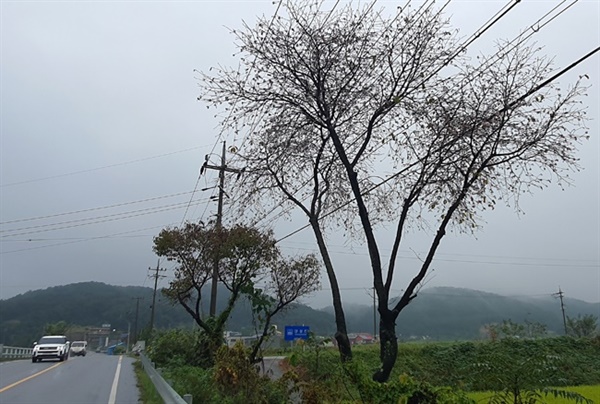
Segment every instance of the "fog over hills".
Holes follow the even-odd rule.
[[[27,292],[5,300],[0,300],[0,342],[9,345],[28,345],[39,337],[46,324],[63,321],[73,325],[97,327],[107,322],[120,331],[135,327],[140,330],[148,326],[153,292],[152,288],[115,286],[97,282],[85,282]],[[512,297],[467,289],[442,287],[421,290],[417,298],[399,315],[397,329],[401,340],[426,338],[440,340],[475,339],[483,338],[482,328],[487,324],[510,320],[516,323],[537,322],[546,325],[551,336],[564,334],[560,300],[550,295],[541,297]],[[286,312],[275,317],[274,322],[281,330],[287,325],[309,325],[312,331],[319,335],[332,335],[335,331],[333,311],[330,307],[318,310],[302,304],[298,304]],[[190,316],[179,306],[166,301],[159,292],[157,296],[154,325],[159,329],[182,327],[191,329],[194,325]],[[344,306],[349,332],[377,333],[378,318],[373,306],[347,303]],[[242,300],[233,312],[228,324],[228,329],[249,335],[256,332],[250,308],[246,301]],[[566,297],[563,301],[566,315],[572,317],[589,314],[600,317],[600,303],[591,303]],[[227,295],[224,289],[220,291],[218,307],[222,307]]]

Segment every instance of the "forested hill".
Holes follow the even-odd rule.
[[[401,312],[397,321],[397,330],[401,339],[429,337],[435,339],[451,340],[458,339],[481,339],[484,325],[510,320],[515,323],[523,324],[536,322],[546,325],[550,334],[564,335],[563,317],[559,300],[551,295],[536,297],[510,297],[468,289],[444,287],[423,289],[414,300]],[[590,303],[576,299],[564,298],[565,315],[575,318],[579,315],[593,315],[600,318],[600,303]],[[354,308],[351,316],[347,316],[349,329],[353,329],[360,325],[371,323],[370,329],[373,330],[373,309],[362,306]],[[331,307],[326,310],[332,312]]]
[[[32,291],[4,300],[0,300],[0,344],[23,346],[28,346],[42,335],[45,325],[64,321],[71,325],[80,327],[99,327],[103,324],[111,324],[111,327],[123,332],[129,328],[132,333],[135,327],[137,311],[137,331],[149,326],[153,292],[153,288],[130,286],[114,286],[96,282],[84,282]],[[311,324],[315,330],[327,334],[334,333],[334,321],[330,314],[300,305],[277,317],[274,322],[281,327],[293,324]],[[156,305],[154,323],[156,329],[164,329],[180,327],[191,328],[194,324],[193,320],[181,306],[170,304],[158,290],[156,297]],[[228,329],[249,334],[255,334],[251,312],[245,301],[241,301],[231,316]],[[223,307],[227,297],[227,291],[221,288],[217,308]],[[208,300],[203,304],[204,312],[208,314]],[[207,290],[206,297],[211,293]]]
[[[32,291],[4,300],[0,300],[0,344],[28,346],[41,335],[46,324],[64,321],[75,326],[88,326],[97,327],[108,322],[114,328],[123,331],[130,326],[133,331],[137,311],[138,331],[149,325],[152,289],[148,287],[126,287],[109,285],[97,282],[85,282]],[[514,298],[471,290],[451,288],[434,288],[421,291],[419,295],[400,315],[397,322],[397,329],[402,339],[429,337],[435,339],[480,339],[480,329],[486,324],[511,320],[518,323],[528,321],[546,324],[551,332],[562,334],[562,315],[559,301],[549,296],[545,298]],[[335,331],[334,317],[330,309],[315,310],[307,306],[299,305],[274,319],[280,330],[286,325],[309,325],[314,332],[321,335],[332,335]],[[155,326],[159,329],[194,326],[191,317],[179,306],[169,304],[161,294],[157,293],[155,316]],[[374,319],[373,307],[346,304],[345,309],[349,332],[373,332]],[[228,325],[228,329],[249,334],[254,333],[251,312],[243,300],[233,313]],[[588,314],[600,316],[600,303],[589,303],[573,299],[565,299],[566,314],[572,317]],[[223,289],[219,295],[222,303],[227,296]]]

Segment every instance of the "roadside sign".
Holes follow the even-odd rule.
[[[285,332],[284,339],[287,341],[292,341],[296,339],[300,339],[307,340],[309,332],[309,326],[285,326]]]

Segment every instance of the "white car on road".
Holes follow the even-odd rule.
[[[68,358],[70,349],[70,344],[67,337],[63,335],[51,335],[42,337],[34,346],[32,356],[32,362],[37,362],[46,359],[53,359],[57,358],[59,361],[63,361]]]
[[[85,356],[87,352],[87,341],[73,341],[70,345],[70,351],[72,356]]]

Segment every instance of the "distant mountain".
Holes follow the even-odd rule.
[[[537,322],[547,325],[549,332],[562,335],[564,330],[560,301],[549,296],[545,298],[510,297],[480,291],[458,288],[439,287],[422,290],[418,295],[400,314],[397,321],[397,331],[402,339],[427,336],[434,339],[452,340],[457,339],[479,339],[482,326],[492,323],[500,323],[504,320],[511,320],[516,323]],[[359,306],[351,309],[347,315],[348,329],[360,328],[364,331],[373,330],[373,307]],[[600,317],[600,303],[590,303],[575,299],[565,298],[564,302],[566,315],[573,317],[589,314]],[[328,312],[333,313],[332,308],[326,308]]]
[[[28,346],[40,337],[46,324],[65,321],[69,324],[84,327],[99,327],[103,324],[111,324],[112,328],[125,332],[129,329],[133,333],[136,327],[136,316],[138,333],[149,325],[153,292],[152,288],[132,286],[113,286],[98,282],[84,282],[27,292],[5,300],[0,300],[0,344],[23,346]],[[327,313],[317,311],[307,306],[297,305],[284,313],[276,316],[274,323],[283,330],[284,325],[311,324],[314,331],[325,334],[333,333],[334,328],[333,317]],[[196,324],[180,305],[173,305],[163,297],[159,290],[156,296],[156,303],[154,324],[157,329],[183,328],[191,328]],[[242,300],[233,312],[228,325],[230,330],[252,334],[256,332],[252,320],[252,314],[248,303]],[[228,292],[224,288],[220,290],[217,308],[224,307]],[[208,313],[208,300],[203,309]]]
[[[152,288],[131,286],[126,287],[109,285],[97,282],[85,282],[32,291],[4,300],[0,300],[0,342],[7,345],[28,346],[41,335],[46,324],[64,321],[71,325],[96,327],[108,323],[119,331],[134,330],[137,311],[137,328],[138,332],[149,325]],[[551,298],[517,298],[461,288],[432,288],[421,291],[418,296],[400,315],[397,322],[397,330],[401,340],[427,337],[441,340],[476,339],[481,337],[480,331],[485,324],[501,322],[505,320],[521,323],[528,321],[546,324],[550,333],[563,334],[562,314],[559,300]],[[335,331],[335,323],[332,308],[316,310],[304,305],[297,304],[281,315],[276,316],[274,323],[282,330],[287,325],[309,325],[312,331],[319,335],[332,335]],[[173,305],[157,292],[154,324],[158,329],[181,328],[190,328],[194,326],[193,319],[178,305]],[[378,318],[372,306],[346,304],[344,308],[349,332],[373,332],[378,323]],[[242,332],[246,335],[256,333],[248,303],[242,300],[233,312],[228,324],[229,330]],[[600,317],[600,303],[592,303],[566,298],[564,302],[567,315],[572,317],[588,314]],[[220,289],[218,307],[223,307],[227,294],[226,290]]]

